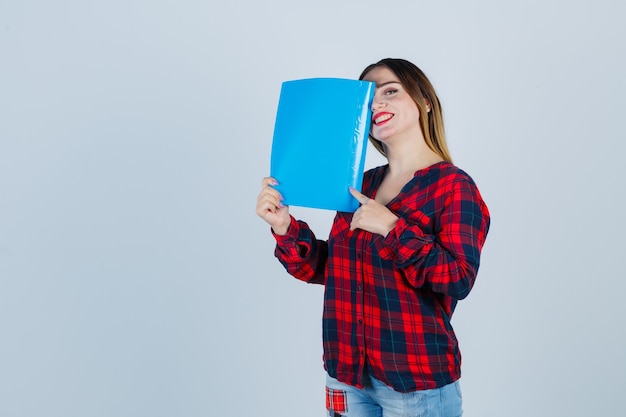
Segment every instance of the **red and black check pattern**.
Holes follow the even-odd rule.
[[[328,411],[332,411],[336,413],[348,413],[347,399],[347,395],[345,391],[341,390],[337,390],[326,387],[326,408]]]
[[[349,231],[352,213],[337,213],[327,242],[317,239],[305,222],[293,220],[286,236],[276,236],[277,244],[275,254],[290,274],[306,282],[325,284],[323,323],[324,357],[325,368],[332,377],[352,386],[363,387],[362,377],[366,358],[372,375],[400,392],[437,388],[457,380],[460,376],[461,357],[454,331],[450,323],[457,301],[466,297],[473,286],[479,266],[480,254],[490,223],[489,213],[473,180],[464,172],[448,162],[441,162],[420,171],[387,206],[400,218],[394,229],[385,237],[361,230]],[[373,199],[388,167],[382,166],[366,172],[363,183],[363,193]]]

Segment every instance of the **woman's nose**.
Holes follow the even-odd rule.
[[[374,99],[371,107],[372,112],[374,112],[384,107],[384,101],[379,99]]]

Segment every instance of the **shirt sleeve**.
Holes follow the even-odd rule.
[[[281,236],[272,232],[276,241],[275,256],[285,268],[287,272],[296,278],[309,283],[324,284],[324,272],[328,254],[328,249],[326,241],[317,240],[314,234],[306,223],[302,221],[297,221],[292,215],[290,226],[287,233]]]
[[[480,263],[480,253],[485,241],[490,222],[489,212],[475,185],[462,178],[453,182],[445,200],[444,206],[439,215],[438,230],[431,234],[424,233],[422,225],[410,223],[403,218],[399,219],[394,229],[383,239],[380,256],[384,259],[393,261],[395,267],[401,270],[410,284],[416,288],[427,287],[436,292],[444,294],[458,300],[465,298],[473,287]]]

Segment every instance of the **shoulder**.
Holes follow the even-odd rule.
[[[461,203],[464,211],[476,213],[481,212],[484,218],[489,219],[489,211],[477,186],[473,179],[468,173],[450,163],[443,169],[442,178],[444,179],[442,183],[443,193],[448,204],[454,202]]]
[[[370,169],[364,172],[364,179],[370,179],[376,178],[383,175],[385,170],[388,165],[382,165]]]
[[[383,165],[368,170],[364,172],[363,177],[363,188],[368,189],[376,184],[379,184],[384,176],[385,171],[388,165]]]
[[[423,182],[427,183],[432,197],[435,199],[440,198],[444,207],[455,201],[471,201],[478,202],[481,207],[485,205],[481,194],[474,180],[467,172],[455,165],[449,162],[441,162],[431,167],[428,176]]]
[[[445,186],[452,187],[463,183],[471,185],[473,187],[477,187],[472,177],[466,172],[460,168],[453,164],[449,162],[443,162],[438,165],[435,174],[436,177],[441,186]]]

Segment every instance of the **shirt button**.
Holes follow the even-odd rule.
[[[360,318],[358,321],[359,324],[362,324],[363,322],[362,318],[361,320]]]
[[[357,286],[357,291],[362,291],[362,286],[360,285]]]
[[[357,259],[361,259],[361,255],[359,252],[357,255]]]

